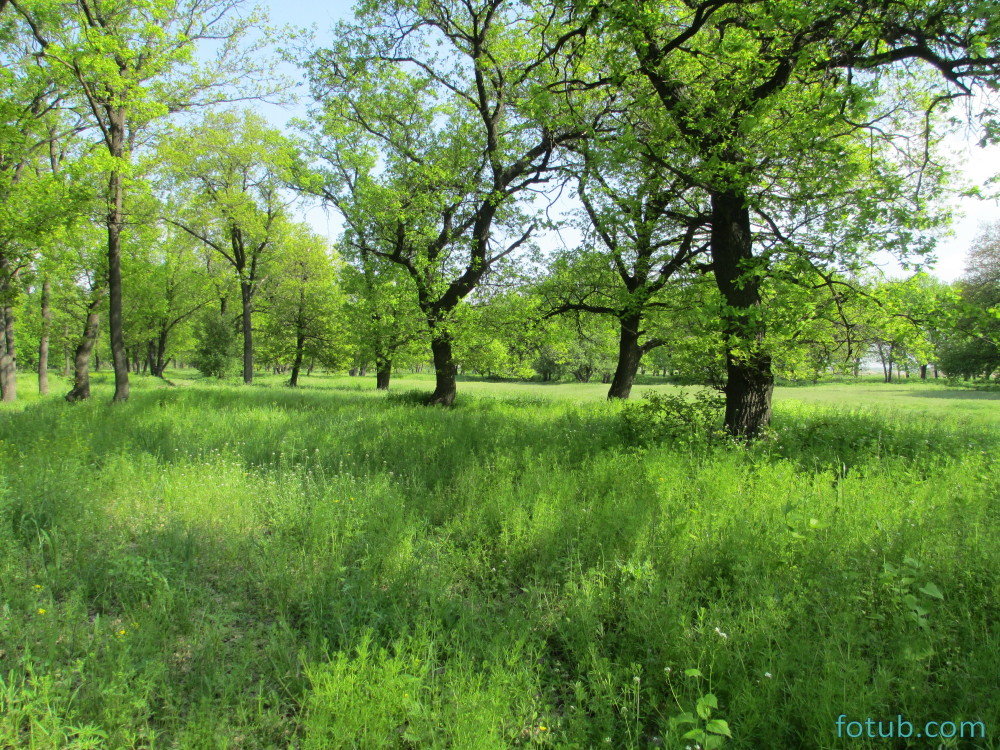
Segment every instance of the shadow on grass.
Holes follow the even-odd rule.
[[[1000,391],[978,390],[967,390],[916,391],[918,390],[909,391],[907,395],[918,397],[932,398],[951,399],[1000,400]]]

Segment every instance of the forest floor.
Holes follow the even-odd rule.
[[[0,406],[0,748],[500,748],[524,746],[579,748],[805,748],[1000,747],[1000,394],[936,382],[832,384],[778,388],[772,431],[751,447],[695,438],[633,443],[603,385],[461,382],[455,409],[421,407],[417,395],[433,385],[423,376],[397,378],[389,395],[372,390],[374,378],[310,377],[295,391],[273,376],[250,388],[173,373],[173,386],[137,376],[129,403],[110,407],[111,388],[99,373],[91,402],[67,405],[57,380],[51,397],[39,398],[25,376],[21,403]]]

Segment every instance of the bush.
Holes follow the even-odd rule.
[[[647,392],[643,401],[626,404],[621,414],[625,439],[633,444],[643,445],[659,441],[666,441],[695,444],[701,443],[708,444],[716,441],[724,435],[721,425],[721,418],[725,402],[722,394],[713,390],[699,390],[690,399],[683,394],[665,394],[657,392]]]
[[[211,312],[202,317],[196,330],[196,344],[194,357],[192,363],[205,376],[222,378],[235,372],[237,363],[237,341],[236,332],[231,322],[218,312]]]

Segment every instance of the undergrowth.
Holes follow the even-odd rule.
[[[709,420],[626,444],[619,405],[466,396],[452,411],[418,406],[411,395],[199,385],[144,390],[140,381],[129,404],[108,408],[103,388],[90,403],[70,405],[52,397],[0,413],[0,748],[399,748],[612,747],[835,748],[938,747],[930,741],[838,738],[837,717],[983,722],[987,738],[951,742],[954,747],[996,747],[1000,716],[995,674],[1000,658],[1000,480],[997,423],[935,419],[910,413],[779,404],[770,434],[749,448],[713,441]]]

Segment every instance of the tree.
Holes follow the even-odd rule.
[[[957,285],[958,297],[953,304],[954,325],[938,335],[939,363],[946,374],[968,378],[989,378],[1000,369],[1000,221],[983,227],[969,252],[965,274]]]
[[[314,357],[320,348],[333,346],[336,339],[341,337],[343,293],[338,284],[337,260],[328,253],[323,239],[301,225],[293,225],[288,231],[279,255],[275,259],[271,285],[263,292],[267,303],[264,329],[273,343],[272,347],[282,362],[291,361],[291,370],[288,386],[296,387],[307,351]]]
[[[24,51],[19,40],[5,38],[0,29],[0,59],[5,63],[0,70],[0,389],[4,401],[16,400],[17,353],[15,315],[17,300],[24,286],[25,277],[37,264],[37,249],[63,223],[71,219],[80,207],[66,183],[58,175],[62,143],[78,132],[79,128],[73,117],[59,113],[60,91],[43,71],[23,64]]]
[[[62,90],[76,92],[100,133],[107,157],[100,166],[107,176],[106,199],[107,257],[110,337],[115,376],[115,403],[129,399],[128,369],[123,328],[121,262],[123,229],[125,225],[125,182],[129,175],[132,156],[143,130],[160,117],[196,106],[231,99],[234,91],[257,79],[260,69],[239,46],[262,19],[258,11],[242,14],[239,0],[125,0],[121,2],[86,0],[55,4],[40,0],[9,0],[38,46],[39,53]],[[216,51],[215,59],[202,62],[193,53],[202,41],[210,42]]]
[[[376,389],[389,390],[393,367],[418,356],[417,351],[420,347],[426,352],[426,325],[412,289],[412,281],[401,267],[365,251],[350,240],[350,233],[346,233],[342,242],[354,259],[354,264],[345,264],[341,271],[341,282],[348,301],[345,307],[346,328],[356,360],[360,362],[374,362],[376,373]]]
[[[800,270],[829,275],[859,265],[873,244],[859,233],[878,234],[885,245],[912,252],[918,246],[912,231],[929,228],[927,199],[943,172],[931,156],[935,108],[995,78],[999,62],[994,4],[912,3],[869,6],[838,2],[746,4],[707,0],[694,4],[647,2],[590,6],[586,11],[610,52],[603,67],[613,78],[629,74],[621,58],[628,53],[650,90],[661,129],[660,169],[681,175],[705,194],[710,207],[710,270],[726,303],[720,323],[727,347],[726,426],[732,434],[751,438],[769,421],[773,376],[762,293],[773,259],[797,260]],[[903,133],[914,137],[907,143],[896,137]]]
[[[195,346],[192,363],[204,376],[222,378],[231,373],[236,361],[237,341],[232,321],[218,311],[211,310],[204,313],[198,322],[195,335]]]
[[[283,243],[288,226],[287,209],[291,200],[283,191],[295,157],[293,145],[277,131],[267,126],[264,118],[249,112],[224,112],[207,115],[202,122],[184,131],[176,131],[161,150],[168,170],[167,181],[173,194],[166,221],[188,233],[223,258],[235,274],[239,284],[242,307],[241,322],[243,341],[243,382],[250,385],[253,379],[253,317],[254,299],[266,270],[265,265]]]
[[[67,232],[68,245],[74,249],[73,257],[67,259],[67,264],[71,266],[70,274],[71,282],[71,307],[76,315],[78,327],[82,324],[82,333],[76,343],[73,359],[73,387],[65,397],[67,401],[74,402],[91,398],[89,374],[90,359],[97,342],[102,308],[106,297],[106,270],[104,266],[106,260],[98,250],[94,224],[80,222]]]
[[[306,63],[313,94],[320,104],[310,153],[326,162],[318,182],[304,186],[336,207],[365,251],[403,267],[409,276],[429,332],[437,381],[430,403],[450,405],[455,399],[457,366],[453,353],[455,309],[499,263],[529,242],[537,224],[516,201],[544,183],[553,172],[555,148],[580,134],[550,128],[542,115],[548,103],[546,88],[552,49],[542,41],[528,4],[501,0],[411,2],[390,0],[361,5],[355,23],[338,25],[332,47],[314,52]]]
[[[133,371],[148,370],[151,375],[162,378],[171,353],[178,348],[178,342],[189,336],[194,316],[213,300],[212,288],[198,253],[202,244],[185,232],[172,225],[159,221],[152,213],[158,206],[149,206],[151,216],[143,231],[126,253],[123,274],[129,292],[125,297],[125,319],[128,324],[126,341]]]

